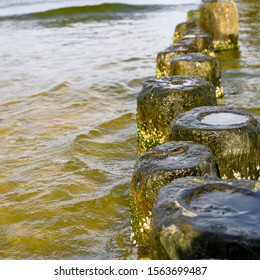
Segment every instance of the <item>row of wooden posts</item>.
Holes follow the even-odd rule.
[[[130,193],[132,221],[132,240],[138,250],[139,258],[166,259],[260,259],[260,230],[258,214],[260,207],[260,195],[257,191],[260,187],[260,124],[253,116],[235,108],[218,105],[218,98],[225,98],[221,82],[221,72],[219,63],[214,52],[238,49],[238,12],[235,2],[204,1],[197,10],[187,12],[187,21],[176,25],[172,45],[157,55],[156,77],[145,82],[137,98],[138,152],[139,157],[136,163],[131,183]]]

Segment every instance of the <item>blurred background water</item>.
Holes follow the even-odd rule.
[[[200,0],[162,0],[129,0],[104,2],[96,0],[1,0],[0,5],[0,164],[0,259],[136,259],[137,255],[130,239],[129,186],[136,158],[136,125],[135,121],[136,97],[146,79],[155,75],[155,64],[156,54],[170,45],[175,26],[186,19],[186,13],[190,10],[199,8]],[[218,53],[222,68],[222,81],[226,95],[221,104],[230,104],[249,112],[260,120],[260,27],[259,16],[260,6],[258,0],[245,1],[237,0],[240,17],[240,50]]]

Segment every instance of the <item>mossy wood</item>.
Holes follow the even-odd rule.
[[[211,54],[213,57],[213,49],[212,36],[208,34],[204,33],[200,33],[196,34],[189,33],[184,36],[183,35],[182,41],[190,41],[195,43],[197,47],[199,53]]]
[[[139,256],[144,257],[149,249],[150,220],[152,208],[157,198],[160,188],[175,179],[187,176],[202,176],[206,174],[218,175],[218,169],[212,153],[210,149],[203,145],[194,144],[193,142],[168,142],[156,147],[139,158],[135,166],[131,184],[131,189],[130,193],[131,203],[132,225],[133,237],[139,248]]]
[[[221,73],[220,66],[218,60],[214,57],[205,54],[199,53],[192,53],[188,54],[182,55],[177,56],[171,60],[170,69],[170,76],[181,76],[183,75],[203,78],[213,83],[216,88],[216,97],[218,98],[223,97],[223,90],[221,86]]]
[[[205,3],[200,6],[200,26],[208,33],[212,35],[213,39],[213,43],[215,51],[219,51],[231,49],[238,49],[238,13],[236,5],[233,1],[229,2],[217,2]]]
[[[173,141],[192,141],[209,146],[213,152],[219,167],[221,177],[226,178],[240,178],[260,180],[260,123],[251,115],[236,109],[230,107],[220,106],[208,107],[195,108],[187,112],[179,115],[171,125],[171,134],[170,139]]]
[[[169,139],[170,129],[170,125],[177,115],[196,107],[208,105],[217,105],[214,85],[210,82],[204,79],[187,76],[177,76],[173,77],[164,77],[151,79],[145,82],[142,89],[137,98],[137,115],[138,137],[138,151],[140,155],[157,145],[164,143]]]
[[[173,58],[179,55],[180,55],[192,52],[198,52],[198,48],[196,42],[194,41],[188,40],[184,40],[184,41],[180,40],[179,42],[175,43],[170,46],[164,51],[160,52],[157,54],[156,65],[156,77],[167,76],[171,75],[170,74],[170,63],[172,59]]]
[[[192,19],[185,22],[179,23],[175,28],[173,38],[173,42],[178,42],[190,29],[195,27],[199,25],[199,19],[197,18],[193,19]]]
[[[199,19],[200,15],[200,10],[191,10],[187,12],[187,18],[188,22],[190,20]]]

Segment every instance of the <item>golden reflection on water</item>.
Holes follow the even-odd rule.
[[[135,156],[135,117],[133,113],[122,113],[117,117],[105,122],[103,115],[99,114],[95,96],[80,106],[74,107],[74,101],[70,96],[74,91],[66,82],[53,87],[49,92],[35,94],[29,98],[25,98],[10,101],[1,105],[4,110],[5,119],[1,124],[1,132],[7,137],[1,139],[2,160],[1,187],[0,191],[1,195],[0,240],[1,248],[0,252],[1,258],[72,258],[97,258],[101,256],[96,247],[99,243],[113,243],[115,253],[108,253],[116,257],[118,248],[128,257],[132,250],[124,247],[131,242],[124,235],[124,230],[129,227],[128,200],[128,185],[129,171],[125,172],[128,176],[120,175],[121,164],[126,164],[126,171]],[[119,227],[115,238],[121,245],[115,244],[113,229]],[[109,109],[104,107],[103,113]],[[125,223],[121,220],[125,215]],[[106,107],[111,106],[108,101]],[[78,129],[81,125],[85,129]]]

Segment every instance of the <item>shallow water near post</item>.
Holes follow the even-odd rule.
[[[1,149],[0,200],[0,259],[136,259],[137,255],[130,239],[131,232],[129,204],[129,186],[136,158],[136,97],[146,79],[155,77],[156,55],[170,45],[175,26],[186,19],[187,12],[198,8],[199,0],[172,1],[168,0],[158,1],[109,1],[111,5],[95,0],[62,1],[4,0],[0,4],[0,72],[0,145]],[[259,9],[259,0],[247,2],[239,0],[240,18],[240,51],[230,55],[218,54],[223,70],[222,81],[226,95],[222,102],[246,110],[260,120],[259,81],[259,69],[260,38],[254,34],[260,27],[255,14]]]

